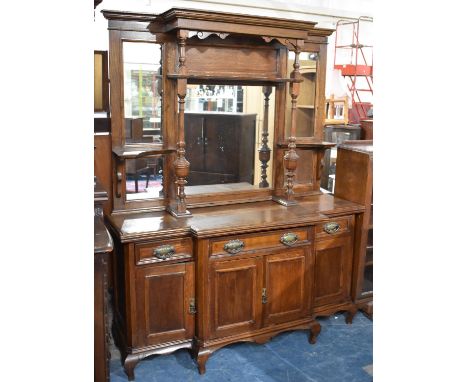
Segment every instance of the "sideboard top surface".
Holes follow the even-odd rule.
[[[301,198],[299,204],[291,207],[284,207],[277,203],[269,201],[212,207],[196,208],[191,211],[193,216],[189,218],[179,219],[175,218],[166,212],[143,212],[119,214],[115,214],[109,217],[109,222],[118,233],[122,242],[140,240],[165,238],[191,234],[197,237],[208,237],[250,232],[268,229],[278,229],[312,224],[327,220],[332,216],[362,212],[364,207],[355,203],[340,199],[328,194],[322,194]]]

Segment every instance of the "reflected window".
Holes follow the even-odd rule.
[[[126,192],[127,200],[151,199],[163,197],[163,164],[164,158],[161,156],[154,156],[156,157],[151,157],[126,160]]]
[[[124,94],[124,102],[125,134],[127,143],[162,143],[162,86],[161,63],[161,45],[154,43],[128,42],[123,42]]]

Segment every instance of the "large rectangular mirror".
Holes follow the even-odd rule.
[[[233,191],[246,189],[267,188],[271,186],[273,149],[275,92],[273,87],[230,85],[188,85],[186,102],[185,123],[186,156],[190,164],[190,172],[186,189],[188,195],[200,192]],[[258,152],[263,149],[263,164]],[[271,159],[267,159],[267,149]]]
[[[124,105],[124,115],[125,143],[162,143],[162,97],[161,44],[142,42],[130,42],[124,41],[122,48],[123,63]]]

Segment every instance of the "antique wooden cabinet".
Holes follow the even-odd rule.
[[[352,295],[357,307],[371,317],[373,313],[373,143],[371,139],[361,141],[348,141],[338,147],[335,196],[361,204],[366,207],[364,213],[357,216],[357,224],[355,245],[356,251],[354,270],[354,279],[352,285]]]
[[[321,330],[316,317],[347,310],[349,324],[356,311],[351,292],[356,217],[364,211],[364,206],[319,191],[324,151],[334,145],[322,141],[325,106],[324,89],[327,37],[333,31],[319,28],[312,22],[183,9],[172,9],[159,15],[103,11],[109,22],[112,129],[113,209],[106,219],[115,241],[114,284],[114,338],[121,351],[124,368],[129,378],[134,379],[134,369],[139,360],[150,355],[167,353],[183,348],[190,348],[202,374],[209,357],[215,350],[238,341],[265,342],[278,333],[289,330],[309,330],[312,344]],[[126,175],[133,161],[145,161],[148,167],[156,157],[161,166],[161,175],[147,178],[137,192],[130,191],[132,182]],[[148,126],[157,125],[161,135],[152,141],[136,142],[124,132],[127,118],[142,118]],[[196,135],[198,115],[185,112],[187,89],[212,107],[217,106],[223,113],[203,114],[203,136]],[[206,138],[218,142],[212,147],[199,151]],[[236,174],[217,178],[213,174]],[[306,92],[300,92],[304,80]]]

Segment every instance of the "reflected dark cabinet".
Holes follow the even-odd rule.
[[[187,180],[189,185],[200,185],[247,182],[252,185],[254,174],[253,164],[255,160],[255,142],[256,114],[207,112],[203,113],[192,113],[186,112],[185,117],[186,156],[190,164],[190,173]]]
[[[360,141],[348,141],[338,147],[336,174],[335,196],[355,202],[365,206],[365,212],[356,216],[356,235],[354,267],[354,277],[352,287],[352,295],[358,307],[364,311],[367,315],[372,316],[373,308],[373,197],[373,141],[367,140]]]

